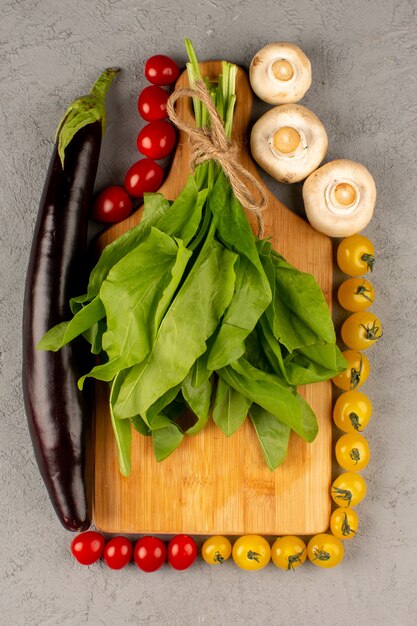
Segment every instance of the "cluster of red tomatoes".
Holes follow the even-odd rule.
[[[151,536],[144,536],[134,544],[127,538],[122,536],[115,536],[106,543],[103,535],[96,531],[87,531],[76,536],[71,544],[71,553],[78,562],[83,565],[91,565],[103,557],[106,564],[109,568],[116,570],[124,568],[133,559],[138,568],[145,572],[153,572],[159,569],[166,561],[176,570],[184,570],[191,566],[197,557],[197,547],[195,541],[190,537],[184,534],[175,536],[169,541],[168,545],[159,538]]]
[[[155,55],[147,60],[145,66],[145,76],[151,85],[143,89],[139,96],[138,103],[138,110],[140,115],[147,123],[140,131],[137,138],[137,149],[146,158],[141,158],[130,167],[124,179],[124,186],[115,185],[105,188],[96,198],[93,209],[93,218],[99,221],[109,223],[119,222],[129,216],[133,207],[132,199],[142,198],[145,192],[155,192],[160,186],[164,177],[164,169],[155,161],[166,158],[176,146],[176,132],[173,126],[167,119],[167,104],[169,93],[164,87],[168,86],[175,82],[179,75],[179,66],[170,58],[163,55]]]

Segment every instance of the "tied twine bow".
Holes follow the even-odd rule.
[[[229,180],[236,197],[245,208],[256,216],[258,227],[258,236],[262,239],[264,232],[264,221],[262,213],[265,207],[267,200],[264,190],[255,177],[238,162],[238,153],[239,149],[237,143],[230,141],[226,135],[220,116],[203,81],[195,81],[193,88],[180,88],[174,91],[168,99],[167,110],[169,118],[174,125],[188,134],[190,140],[192,157],[191,166],[194,170],[197,165],[209,160],[214,160],[219,163]],[[196,128],[189,125],[180,118],[175,111],[175,104],[177,100],[184,97],[198,98],[206,107],[210,116],[211,128]],[[255,198],[248,186],[250,182],[256,189],[259,195],[259,201]]]

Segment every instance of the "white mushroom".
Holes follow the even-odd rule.
[[[362,164],[348,160],[343,159],[330,162],[324,165],[309,176],[303,186],[303,197],[307,217],[311,225],[317,230],[332,237],[345,237],[358,233],[366,227],[372,217],[376,200],[376,187],[373,177]]]
[[[257,120],[252,129],[250,142],[252,155],[259,165],[278,181],[285,183],[293,183],[304,179],[319,166],[325,155],[328,144],[327,134],[323,125],[314,113],[305,107],[297,104],[289,104],[276,107],[270,110]]]
[[[290,43],[278,42],[269,44],[256,53],[250,64],[249,75],[252,88],[259,98],[271,104],[281,104],[297,102],[302,98],[310,87],[312,78],[310,61],[299,47]]]

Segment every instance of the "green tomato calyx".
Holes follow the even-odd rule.
[[[375,262],[375,257],[371,254],[366,253],[361,256],[361,260],[365,262],[367,266],[368,270],[373,271],[373,269]]]
[[[362,430],[360,422],[360,418],[357,413],[353,412],[349,413],[349,418],[353,428],[359,432]]]
[[[323,548],[324,547],[318,548],[315,547],[313,551],[315,556],[314,560],[328,561],[331,557],[330,553],[326,552]]]
[[[333,487],[333,492],[336,498],[340,500],[348,503],[348,506],[350,506],[351,502],[353,496],[351,491],[346,489],[342,489],[337,487]]]
[[[354,461],[355,465],[360,461],[360,454],[358,448],[352,448],[349,453],[350,458]]]
[[[247,554],[247,558],[250,560],[254,560],[259,563],[259,557],[261,557],[261,554],[253,551],[251,550],[249,550]]]
[[[224,564],[222,563],[226,560],[224,558],[219,551],[216,551],[213,559],[215,563]]]
[[[294,564],[298,562],[298,563],[302,564],[301,558],[299,558],[303,555],[304,551],[304,547],[303,550],[293,555],[289,555],[288,558],[288,564],[287,571],[291,570],[295,572],[295,569]]]

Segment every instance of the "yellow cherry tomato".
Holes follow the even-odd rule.
[[[369,239],[362,235],[353,235],[342,240],[337,251],[337,262],[341,270],[346,274],[352,276],[361,276],[369,271],[372,272],[375,260],[375,252],[373,244]]]
[[[311,562],[315,565],[322,568],[331,568],[339,564],[342,560],[344,556],[344,547],[342,542],[336,537],[330,534],[322,533],[312,537],[308,544],[308,556]]]
[[[346,508],[357,505],[366,495],[366,483],[362,476],[356,473],[350,472],[345,472],[336,478],[332,485],[331,491],[331,495],[336,504],[340,507]]]
[[[338,299],[341,306],[345,309],[352,312],[357,312],[365,310],[373,304],[375,297],[374,289],[370,281],[369,281],[364,278],[353,278],[346,279],[339,287],[338,292]]]
[[[341,328],[341,336],[343,341],[350,349],[357,350],[365,350],[371,346],[382,337],[382,326],[380,320],[371,312],[364,311],[354,313],[345,320]]]
[[[299,537],[289,535],[276,539],[271,548],[271,556],[274,564],[281,569],[288,571],[293,570],[303,564],[307,556],[307,550],[306,545]]]
[[[271,550],[267,540],[258,535],[244,535],[246,536],[239,537],[233,545],[232,554],[233,559],[237,566],[245,570],[253,571],[262,569],[269,563],[271,556]]]
[[[355,511],[350,508],[338,508],[331,514],[330,524],[330,528],[333,535],[339,539],[344,540],[348,540],[356,536],[358,529],[358,517]]]
[[[205,541],[202,547],[201,553],[204,560],[209,564],[220,565],[230,557],[232,550],[231,542],[225,536],[212,536]]]
[[[366,395],[359,391],[352,390],[342,393],[336,401],[333,411],[333,417],[335,425],[344,432],[349,433],[359,432],[365,429],[372,415],[372,404]]]
[[[354,472],[363,470],[368,465],[370,458],[370,449],[367,441],[363,436],[358,433],[352,434],[345,434],[336,442],[335,449],[336,460],[343,469]]]
[[[348,361],[348,368],[333,378],[332,379],[333,383],[339,388],[345,391],[352,390],[360,387],[365,382],[369,375],[370,369],[370,363],[366,356],[359,352],[351,350],[347,350],[342,353],[344,358]]]

